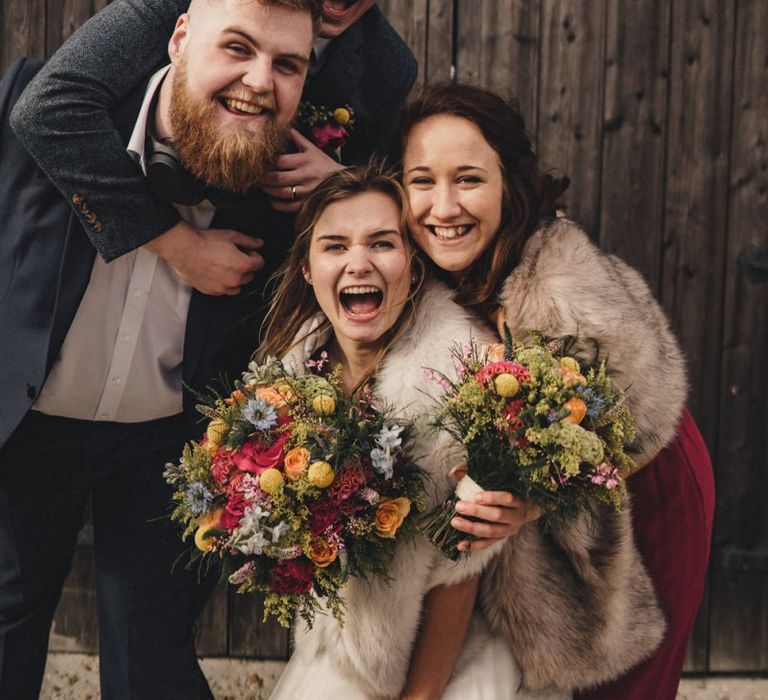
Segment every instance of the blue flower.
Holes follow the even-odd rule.
[[[604,411],[606,402],[603,398],[594,395],[594,391],[591,387],[577,386],[577,392],[584,401],[587,406],[587,417],[592,419],[596,418]]]
[[[194,482],[190,484],[185,497],[185,503],[194,515],[201,515],[209,511],[211,507],[213,499],[213,495],[202,482]]]
[[[273,427],[277,422],[277,415],[275,409],[270,403],[263,399],[250,399],[242,410],[242,417],[253,425],[258,430],[267,430]]]

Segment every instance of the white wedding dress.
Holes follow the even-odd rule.
[[[542,692],[536,693],[519,689],[521,679],[518,667],[507,644],[500,638],[491,634],[481,613],[475,613],[470,624],[466,640],[456,666],[458,670],[451,679],[442,697],[443,700],[568,700],[573,696],[565,692]],[[342,674],[334,663],[330,654],[323,653],[307,659],[299,648],[290,660],[271,696],[271,700],[384,700],[383,696],[368,695],[358,688],[353,681]]]

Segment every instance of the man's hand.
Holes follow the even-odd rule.
[[[458,546],[459,551],[475,551],[484,549],[507,537],[515,535],[523,525],[539,518],[542,514],[538,507],[508,492],[500,491],[483,491],[472,501],[460,500],[456,506],[456,510],[463,515],[480,519],[480,521],[472,521],[458,517],[452,519],[451,525],[456,529],[479,538],[475,540],[464,540]]]
[[[265,261],[257,251],[263,245],[263,241],[233,230],[217,229],[198,230],[181,220],[177,225],[145,244],[145,248],[159,256],[175,269],[184,283],[207,295],[237,295],[243,286],[253,280],[257,271],[263,267]]]
[[[307,197],[326,176],[345,167],[331,158],[296,130],[292,128],[291,136],[298,149],[297,153],[283,154],[277,160],[275,166],[261,185],[262,190],[269,196],[274,209],[281,212],[296,213]]]

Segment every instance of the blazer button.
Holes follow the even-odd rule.
[[[96,215],[92,212],[87,212],[84,217],[89,224],[93,224],[97,219]]]
[[[81,203],[80,205],[80,209],[83,214],[86,215],[91,211],[89,207],[86,203]]]
[[[102,230],[102,226],[101,222],[97,221],[93,223],[92,228],[96,233],[100,233]]]
[[[72,202],[77,205],[81,204],[84,200],[83,196],[78,193],[74,193],[72,196]]]

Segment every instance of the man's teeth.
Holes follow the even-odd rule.
[[[345,288],[342,291],[343,294],[374,294],[380,292],[381,290],[374,286],[354,286]]]
[[[460,226],[453,226],[449,227],[441,226],[434,226],[430,227],[433,232],[438,238],[447,239],[453,239],[465,235],[470,229],[472,225],[462,225]]]
[[[225,98],[225,103],[230,109],[234,109],[238,111],[255,115],[263,113],[263,107],[247,102],[230,98]]]

